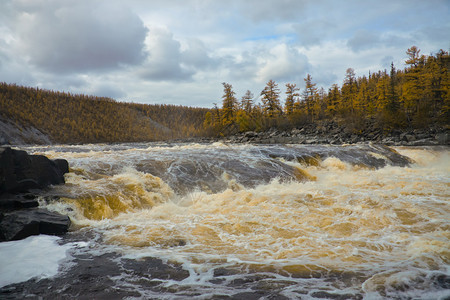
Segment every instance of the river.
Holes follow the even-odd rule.
[[[450,297],[450,153],[447,147],[402,147],[390,148],[373,145],[288,145],[180,144],[149,143],[143,144],[38,146],[23,148],[31,153],[67,159],[71,170],[65,177],[67,184],[53,187],[41,200],[40,206],[71,216],[72,224],[70,232],[62,238],[41,236],[0,244],[0,253],[17,253],[17,260],[0,261],[4,266],[0,276],[0,295],[8,299],[33,295],[44,298],[69,298],[186,299],[368,299],[395,298],[446,299]]]

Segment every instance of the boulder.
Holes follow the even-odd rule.
[[[68,161],[61,159],[55,160],[51,160],[44,156],[40,155],[29,155],[26,151],[12,149],[9,147],[0,147],[0,241],[6,241],[23,239],[31,235],[45,234],[56,235],[61,235],[67,232],[70,225],[70,221],[69,217],[50,212],[44,209],[38,209],[39,204],[37,199],[39,194],[39,190],[46,188],[50,185],[64,184],[64,174],[69,171]]]
[[[437,134],[436,134],[435,138],[439,144],[444,145],[446,145],[450,143],[449,133],[439,133]]]
[[[9,147],[0,147],[0,194],[8,192],[15,193],[27,192],[27,191],[35,189],[42,189],[50,185],[59,184],[64,183],[64,174],[68,172],[68,161],[60,159],[53,161],[42,155],[28,155],[25,151],[12,149]]]
[[[32,235],[46,234],[49,235],[62,235],[66,233],[71,223],[69,217],[50,212],[49,210],[33,208],[31,209],[24,209],[10,212],[0,213],[0,241],[5,241],[20,240]]]

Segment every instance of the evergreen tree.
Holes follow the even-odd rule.
[[[386,109],[391,113],[396,113],[399,109],[400,107],[397,90],[397,76],[395,68],[393,62],[391,64],[390,76],[389,81],[389,85],[387,97],[387,105]]]

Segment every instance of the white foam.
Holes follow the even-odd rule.
[[[29,237],[23,240],[0,243],[0,287],[15,283],[23,282],[35,277],[41,279],[55,276],[58,272],[59,263],[63,260],[67,258],[67,251],[71,246],[70,244],[60,245],[56,242],[62,238],[52,236],[41,235]]]

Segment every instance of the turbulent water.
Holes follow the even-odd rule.
[[[59,201],[50,201],[51,197],[43,197],[41,205],[69,216],[73,222],[70,234],[57,241],[50,241],[54,247],[62,247],[66,257],[59,261],[59,274],[38,274],[26,284],[3,288],[3,295],[72,296],[115,295],[121,298],[183,299],[189,297],[204,299],[312,299],[323,298],[346,299],[412,298],[443,299],[450,297],[450,157],[448,148],[390,148],[372,145],[327,146],[277,145],[226,145],[217,143],[205,145],[136,144],[30,147],[26,151],[69,160],[71,173],[66,174],[66,185],[52,188],[48,196],[59,196]],[[104,279],[82,280],[92,272]],[[86,260],[95,267],[85,267]],[[84,287],[75,291],[76,283]]]

